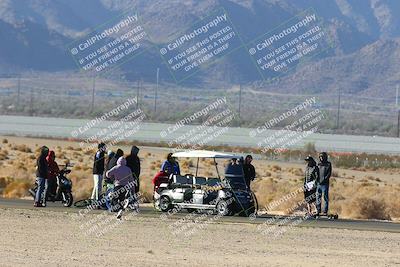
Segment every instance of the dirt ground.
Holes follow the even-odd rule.
[[[286,231],[275,238],[261,233],[257,225],[224,223],[212,223],[198,229],[191,235],[185,236],[184,231],[176,236],[171,232],[171,221],[163,221],[159,218],[129,217],[116,226],[115,216],[107,215],[105,220],[110,222],[102,228],[108,230],[101,236],[96,236],[96,232],[88,233],[87,228],[99,215],[90,214],[77,220],[71,213],[40,210],[0,209],[0,266],[7,266],[166,266],[395,266],[400,265],[400,234],[392,233],[309,228],[299,227],[282,229]]]

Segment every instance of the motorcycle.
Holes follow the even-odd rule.
[[[48,193],[45,200],[54,202],[57,201],[61,201],[63,205],[63,206],[68,207],[72,206],[73,201],[72,190],[72,181],[66,177],[72,171],[67,167],[71,167],[73,166],[67,163],[65,167],[58,173],[56,177],[57,183],[57,190],[56,195],[52,196],[51,197]],[[33,198],[35,198],[37,190],[38,190],[38,185],[39,184],[35,183],[35,187],[30,189],[29,188],[29,192]]]

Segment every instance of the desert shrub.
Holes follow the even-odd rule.
[[[31,184],[29,182],[23,181],[14,181],[10,183],[6,185],[6,186],[3,193],[3,197],[8,198],[20,198],[28,195],[28,190]]]
[[[390,216],[387,212],[385,202],[381,199],[376,199],[364,197],[357,197],[352,199],[349,203],[342,208],[343,213],[347,216],[358,219],[377,219],[390,220]]]
[[[2,153],[4,152],[2,150],[0,153],[0,160],[4,160],[8,159],[8,157],[6,153]]]
[[[273,165],[271,168],[272,171],[274,172],[281,171],[281,167],[277,165]]]
[[[16,145],[12,146],[12,148],[10,149],[14,150],[27,153],[32,153],[32,152],[31,148],[30,148],[24,144],[20,145]]]
[[[5,144],[9,143],[8,142],[8,139],[4,138],[3,140],[2,138],[2,143]]]

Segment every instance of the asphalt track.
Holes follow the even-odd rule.
[[[400,233],[400,223],[395,223],[386,221],[366,220],[354,220],[344,219],[330,220],[326,218],[312,219],[314,218],[305,220],[300,223],[292,226],[299,227],[330,228],[367,231]],[[230,224],[242,223],[253,224],[264,224],[282,226],[289,226],[295,220],[302,217],[292,218],[292,221],[286,222],[284,220],[289,218],[286,216],[280,216],[262,215],[252,220],[246,217],[232,216],[223,217],[215,221],[215,223]],[[39,209],[33,207],[33,201],[22,199],[8,199],[0,198],[0,208],[13,209]],[[53,203],[49,202],[47,208],[39,208],[41,209],[60,212],[78,213],[81,209],[73,207],[68,208],[64,207],[59,203]],[[140,208],[140,213],[136,216],[143,217],[160,218],[161,213],[146,205]],[[187,213],[182,212],[180,213],[168,216],[168,219],[176,219],[176,220],[184,218]],[[91,210],[90,213],[99,214],[105,211],[101,210]],[[110,214],[110,216],[115,216],[115,214]]]
[[[10,116],[0,115],[0,135],[9,135],[39,137],[69,138],[74,137],[81,139],[96,136],[97,133],[105,131],[115,122],[111,121],[104,121],[100,124],[94,126],[80,134],[76,133],[79,129],[87,124],[90,120],[76,119],[50,118],[19,116]],[[396,138],[372,136],[337,135],[329,134],[312,133],[296,141],[291,148],[303,148],[306,143],[313,142],[318,150],[345,152],[355,152],[399,154],[400,148],[400,139]],[[266,130],[259,134],[256,129],[246,128],[230,127],[228,131],[224,132],[220,135],[208,141],[207,144],[212,145],[221,145],[251,147],[257,148],[260,142],[264,145],[265,138],[273,136],[279,132],[276,130]],[[196,129],[196,125],[185,125],[161,138],[160,133],[174,125],[170,124],[142,122],[138,132],[126,138],[127,141],[159,142],[162,141],[166,143],[172,142],[172,146],[176,148],[175,138],[182,137]],[[75,131],[76,136],[72,135]]]

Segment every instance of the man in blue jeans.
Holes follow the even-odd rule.
[[[316,201],[317,214],[320,214],[321,212],[322,197],[323,197],[325,204],[324,203],[323,215],[327,215],[328,214],[329,202],[329,180],[331,176],[332,171],[332,167],[330,162],[328,160],[328,156],[326,152],[322,152],[319,154],[319,158],[320,162],[318,163],[319,173],[319,178],[317,182]]]
[[[38,185],[36,193],[34,207],[45,207],[46,203],[45,194],[46,196],[47,185],[46,181],[48,173],[48,167],[46,159],[49,150],[48,147],[44,146],[41,148],[41,152],[40,155],[37,160],[37,167],[36,172],[37,180],[36,180]]]

